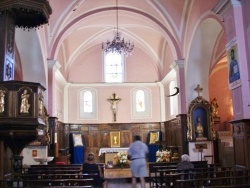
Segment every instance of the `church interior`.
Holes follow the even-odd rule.
[[[87,154],[91,152],[95,154],[97,163],[106,165],[115,163],[114,156],[121,151],[127,151],[135,135],[139,135],[149,149],[147,163],[163,162],[167,163],[180,162],[182,154],[188,154],[191,161],[206,161],[210,164],[216,164],[242,169],[250,169],[250,98],[250,65],[250,0],[212,0],[208,1],[192,0],[142,0],[138,1],[118,0],[27,0],[23,1],[1,0],[0,5],[0,79],[0,182],[23,172],[23,168],[31,165],[82,164],[86,159]],[[166,159],[159,158],[158,151],[166,151]]]

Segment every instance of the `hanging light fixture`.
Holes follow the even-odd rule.
[[[119,32],[118,31],[118,5],[117,1],[119,0],[116,0],[116,26],[117,24],[116,30],[114,34],[115,35],[113,40],[111,41],[107,40],[107,42],[106,43],[102,43],[102,48],[104,52],[108,53],[113,52],[111,53],[121,54],[125,54],[126,56],[131,54],[132,53],[134,48],[134,44],[129,42],[125,42],[124,38],[121,37],[121,33]]]

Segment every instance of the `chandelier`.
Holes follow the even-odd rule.
[[[111,41],[107,40],[107,42],[106,43],[102,43],[102,50],[107,53],[110,53],[123,54],[127,56],[131,54],[132,53],[134,48],[134,44],[129,42],[125,42],[124,38],[121,37],[121,33],[119,32],[118,31],[118,8],[117,1],[119,0],[116,0],[116,32],[113,34],[115,35],[113,40]]]

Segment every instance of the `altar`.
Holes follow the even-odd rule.
[[[105,162],[106,165],[108,162],[108,161],[112,161],[113,163],[115,155],[119,152],[127,152],[128,150],[128,148],[100,148],[98,156],[99,155],[100,157],[103,153],[104,154]]]
[[[110,179],[125,178],[130,178],[132,177],[130,168],[105,168],[104,171],[104,178],[106,179]]]

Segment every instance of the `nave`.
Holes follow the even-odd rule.
[[[205,187],[209,188],[224,187],[224,188],[231,187],[250,187],[250,169],[237,169],[228,166],[224,167],[218,164],[208,164],[207,161],[192,161],[194,168],[193,170],[177,170],[176,168],[177,162],[163,163],[160,162],[156,163],[148,163],[148,176],[146,179],[146,188],[161,188],[165,187],[182,188],[194,188]],[[82,165],[60,165],[51,164],[47,165],[32,165],[29,167],[23,168],[23,172],[13,179],[9,177],[6,178],[1,187],[5,188],[16,187],[31,187],[33,188],[50,187],[58,188],[61,187],[96,188],[95,181],[95,176],[98,176],[98,172],[82,173]],[[111,188],[127,188],[131,187],[131,175],[129,167],[123,168],[118,167],[114,168],[107,168],[105,164],[99,164],[103,170],[106,182],[104,187]],[[137,187],[140,187],[140,183],[137,179]]]

